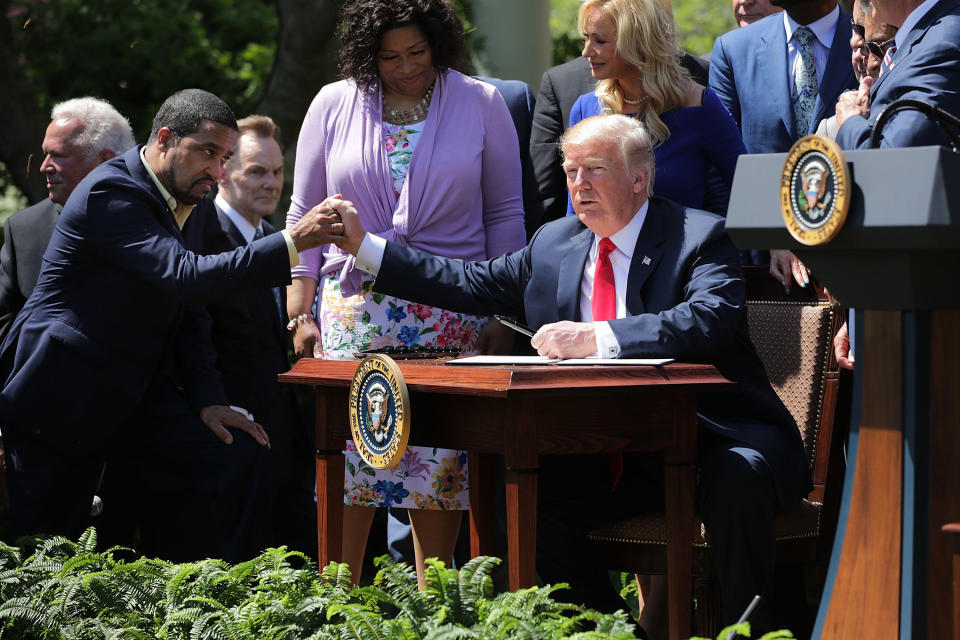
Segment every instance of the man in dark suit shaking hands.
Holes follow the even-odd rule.
[[[654,157],[643,124],[620,115],[589,118],[572,127],[562,138],[563,164],[576,215],[543,225],[525,249],[484,262],[471,263],[434,257],[364,233],[349,203],[330,202],[342,215],[347,236],[338,244],[357,256],[357,264],[376,275],[376,291],[473,313],[524,315],[537,332],[531,343],[541,354],[554,357],[668,357],[714,364],[725,377],[738,383],[736,389],[699,398],[700,440],[698,506],[717,551],[725,623],[734,621],[756,593],[768,597],[772,589],[774,549],[773,514],[782,507],[797,504],[810,486],[798,428],[771,388],[746,332],[743,281],[736,249],[725,234],[723,218],[648,195],[654,180]],[[646,497],[659,494],[640,470],[641,462],[628,456],[621,472],[603,456],[561,460],[562,468],[542,482],[537,569],[546,582],[569,578],[579,601],[596,602],[604,579],[588,584],[590,566],[580,548],[587,529],[614,512],[640,508]],[[771,622],[765,608],[751,619],[762,628]],[[640,618],[645,627],[658,623]]]
[[[208,428],[229,445],[235,439],[231,429],[242,431],[264,446],[269,442],[261,427],[230,408],[212,362],[205,303],[248,286],[271,286],[289,283],[289,270],[299,251],[331,242],[331,218],[316,210],[291,229],[223,255],[201,257],[184,249],[181,229],[195,206],[204,200],[237,142],[236,121],[231,111],[217,96],[192,88],[170,96],[157,112],[149,142],[97,167],[78,185],[65,205],[46,252],[37,286],[0,348],[0,418],[7,447],[12,535],[43,532],[77,535],[85,523],[104,460],[136,412],[156,376],[172,377]]]

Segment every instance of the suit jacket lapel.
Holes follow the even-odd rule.
[[[810,131],[801,134],[813,133],[822,119],[831,115],[840,92],[851,83],[854,77],[853,70],[850,63],[849,44],[851,33],[849,14],[841,10],[838,19],[826,66],[821,80],[818,87],[818,95],[810,125]]]
[[[626,304],[627,314],[631,316],[646,312],[641,293],[644,285],[657,266],[662,257],[663,252],[660,246],[664,237],[660,206],[652,199],[635,247],[630,266],[626,290]]]
[[[902,61],[911,51],[914,46],[921,42],[928,29],[947,11],[951,8],[949,2],[942,2],[933,7],[902,39],[903,44],[899,46],[896,54],[893,68],[882,74],[874,84],[871,90],[871,102],[875,96],[882,82],[895,72]],[[873,119],[879,114],[870,114]]]
[[[126,151],[123,157],[132,178],[137,181],[157,200],[158,208],[156,218],[182,245],[184,241],[182,233],[167,204],[147,170],[140,156],[140,147],[138,146]]]
[[[757,78],[759,93],[753,98],[762,101],[772,101],[773,113],[778,113],[787,134],[793,134],[795,127],[789,83],[789,71],[786,36],[782,19],[770,20],[769,28],[760,37],[760,45],[756,54],[758,58],[757,69]]]
[[[558,292],[557,297],[558,317],[561,321],[567,319],[579,321],[580,317],[580,287],[584,268],[594,237],[594,233],[584,226],[581,230],[573,235],[564,246],[559,248],[563,253],[558,274]]]
[[[217,213],[221,228],[224,229],[227,235],[234,247],[243,247],[248,244],[242,233],[230,219],[224,211],[223,211],[217,206]]]

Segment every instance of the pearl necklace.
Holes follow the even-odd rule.
[[[399,110],[389,106],[385,94],[383,100],[383,109],[385,121],[397,125],[407,125],[416,123],[426,119],[431,101],[434,85],[431,85],[425,94],[423,98],[410,108],[405,110]]]
[[[624,95],[623,100],[626,104],[634,105],[638,105],[644,102],[648,99],[648,96],[644,96],[636,100],[627,99]]]

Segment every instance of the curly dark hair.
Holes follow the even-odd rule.
[[[343,45],[340,51],[340,77],[353,79],[359,87],[368,91],[375,87],[379,79],[377,60],[382,35],[388,30],[409,25],[418,25],[426,36],[431,48],[433,64],[438,70],[462,68],[465,60],[464,26],[455,8],[449,0],[350,0],[343,7],[340,18],[339,32]]]

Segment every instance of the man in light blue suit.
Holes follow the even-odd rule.
[[[874,0],[864,3],[865,9],[871,12],[875,21],[899,27],[894,43],[888,50],[890,59],[875,82],[867,78],[857,92],[844,95],[837,106],[838,141],[844,149],[867,148],[877,118],[884,108],[898,99],[915,99],[945,110],[960,118],[960,0]],[[885,148],[948,144],[947,137],[937,124],[918,111],[900,111],[890,119],[882,130],[878,146]]]
[[[856,88],[856,80],[850,61],[851,15],[837,6],[835,0],[778,0],[775,4],[786,9],[782,14],[774,14],[750,25],[727,33],[716,40],[711,58],[710,85],[740,125],[744,143],[749,153],[768,153],[785,152],[800,137],[814,132],[819,121],[833,114],[838,98],[843,91]],[[816,98],[806,126],[797,128],[792,88],[800,61],[797,33],[803,25],[816,36],[811,44],[816,70]]]

